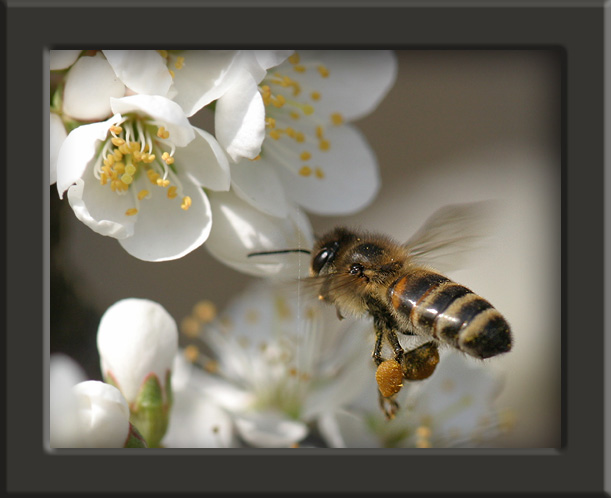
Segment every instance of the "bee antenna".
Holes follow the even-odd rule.
[[[279,254],[288,253],[292,253],[299,252],[307,254],[311,254],[311,251],[310,251],[306,249],[287,249],[283,250],[269,251],[257,252],[251,253],[247,255],[247,257],[265,255]]]

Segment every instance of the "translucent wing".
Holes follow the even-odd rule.
[[[448,205],[440,209],[427,219],[425,223],[404,245],[412,256],[420,263],[429,265],[443,272],[455,270],[466,267],[474,258],[474,254],[486,245],[486,239],[491,233],[494,220],[498,214],[499,205],[494,201],[480,201],[471,203]]]

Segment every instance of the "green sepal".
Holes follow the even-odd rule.
[[[130,422],[130,429],[127,438],[125,442],[124,448],[148,448],[146,441],[134,425]]]
[[[162,439],[166,432],[168,426],[170,403],[168,402],[171,396],[164,396],[163,390],[160,384],[159,380],[155,374],[150,374],[143,383],[136,399],[130,407],[130,422],[137,427],[146,440],[149,447],[159,447]],[[166,389],[171,390],[170,384],[166,384]]]

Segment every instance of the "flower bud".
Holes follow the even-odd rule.
[[[130,420],[144,437],[150,447],[158,446],[167,428],[169,413],[172,404],[171,379],[171,369],[178,346],[178,333],[175,321],[160,304],[144,299],[129,298],[120,301],[111,306],[102,317],[98,330],[97,343],[101,359],[102,372],[106,382],[113,384],[122,392],[128,402],[131,415]]]

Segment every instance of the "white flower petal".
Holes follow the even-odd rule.
[[[308,211],[316,214],[337,215],[347,215],[357,212],[371,203],[379,189],[380,181],[376,158],[372,150],[359,130],[349,125],[328,128],[326,135],[331,145],[329,151],[313,151],[310,163],[320,168],[323,178],[313,174],[306,176],[299,175],[280,164],[291,160],[291,156],[279,152],[268,159],[281,165],[277,170],[285,187],[288,198],[292,199]]]
[[[123,96],[126,88],[116,75],[102,54],[98,53],[92,57],[82,57],[75,63],[66,76],[63,100],[63,112],[76,119],[87,121],[105,119],[111,114],[110,103],[110,98]]]
[[[85,381],[72,387],[77,401],[79,437],[76,447],[95,448],[120,448],[124,447],[129,431],[129,408],[126,401],[119,391],[114,386],[98,381]]]
[[[196,133],[195,138],[187,147],[177,149],[174,155],[175,163],[188,172],[196,183],[206,188],[217,191],[227,191],[230,187],[230,169],[228,160],[223,150],[214,137],[207,132],[198,128],[194,128]]]
[[[246,410],[254,401],[253,393],[244,390],[222,378],[204,373],[203,375],[199,375],[194,383],[198,392],[210,399],[219,406],[232,412],[240,412]]]
[[[256,447],[273,448],[287,448],[302,440],[307,434],[307,426],[302,422],[292,420],[281,414],[271,412],[260,412],[253,414],[235,416],[236,426],[242,438],[249,444]]]
[[[65,191],[81,177],[97,152],[98,147],[98,143],[106,138],[110,127],[120,121],[121,116],[117,114],[105,121],[81,126],[70,132],[64,141],[58,153],[57,166],[57,187],[61,199]]]
[[[75,62],[82,51],[80,50],[50,50],[50,70],[60,70],[65,69],[69,67]]]
[[[213,101],[218,99],[233,83],[240,72],[239,64],[235,64],[239,51],[203,51],[195,50],[193,51],[186,51],[182,54],[185,58],[183,67],[175,72],[174,87],[177,92],[174,99],[184,110],[187,116],[192,116],[196,112]]]
[[[108,186],[102,186],[97,180],[85,182],[79,178],[75,184],[68,189],[68,200],[77,218],[94,231],[102,235],[120,239],[132,236],[134,229],[135,218],[126,216],[125,212],[134,205],[131,196],[125,195],[118,195],[112,192]]]
[[[233,446],[233,426],[231,418],[226,412],[193,388],[173,392],[173,404],[168,429],[163,439],[163,446],[173,448],[225,448]]]
[[[101,360],[101,367],[104,377],[110,373],[129,403],[135,400],[145,378],[152,373],[156,375],[162,387],[165,385],[166,375],[171,369],[178,349],[178,333],[175,321],[160,304],[146,299],[129,298],[118,301],[107,309],[100,321],[97,336],[97,345]]]
[[[380,447],[380,442],[371,432],[368,424],[364,417],[359,414],[343,410],[339,411],[326,413],[319,421],[318,426],[323,437],[330,447],[339,448],[373,448]]]
[[[50,448],[62,448],[75,447],[79,436],[77,428],[77,402],[71,388],[75,385],[86,380],[85,372],[76,362],[69,357],[62,354],[53,354],[50,358],[49,368],[50,396],[50,433]]]
[[[119,241],[123,248],[131,255],[145,261],[165,261],[177,259],[189,253],[204,243],[209,235],[212,223],[210,205],[207,197],[202,188],[196,185],[191,177],[183,175],[179,175],[182,185],[182,191],[176,199],[167,199],[166,189],[156,188],[151,191],[151,197],[140,201],[140,206],[138,214],[134,216],[136,221],[132,235]],[[182,196],[189,196],[192,203],[188,210],[181,209]]]
[[[288,206],[285,195],[283,185],[280,181],[274,167],[267,163],[260,161],[241,160],[239,163],[230,165],[231,173],[231,184],[237,196],[249,203],[256,209],[270,215],[282,218],[286,217],[288,213]]]
[[[309,256],[301,253],[295,253],[247,257],[252,252],[300,248],[310,250],[313,243],[312,231],[307,218],[297,208],[289,206],[289,215],[283,219],[268,215],[256,210],[232,193],[211,192],[209,196],[214,224],[213,229],[205,246],[213,256],[230,266],[245,273],[261,276],[279,275],[289,278],[306,275],[309,263]]]
[[[280,64],[285,61],[288,57],[294,53],[294,50],[255,50],[254,54],[258,63],[262,69],[267,70]]]
[[[118,78],[130,89],[139,94],[155,95],[166,96],[172,83],[172,79],[164,60],[158,52],[154,50],[102,50],[105,56]]]
[[[248,73],[244,75],[236,82],[218,99],[215,110],[215,129],[217,139],[234,161],[244,158],[253,159],[258,155],[261,149],[261,145],[265,137],[265,110],[262,98],[255,80]]]
[[[117,99],[113,98],[109,100],[113,112],[124,114],[135,112],[148,116],[163,124],[170,134],[169,140],[178,147],[184,147],[195,138],[195,133],[185,114],[179,105],[165,97],[153,95],[133,95]]]
[[[50,185],[54,184],[57,180],[57,164],[59,151],[63,143],[67,136],[67,132],[61,119],[57,114],[50,112],[50,171]]]
[[[308,67],[307,71],[296,77],[304,92],[317,91],[321,94],[316,104],[317,109],[327,109],[329,114],[339,112],[346,121],[356,120],[372,112],[386,95],[396,80],[397,70],[396,56],[392,51],[380,50],[350,50],[344,51],[325,50],[321,51],[299,51],[300,65]],[[285,62],[277,71],[293,75],[289,63]],[[329,70],[329,76],[323,79],[317,70],[320,64]]]

